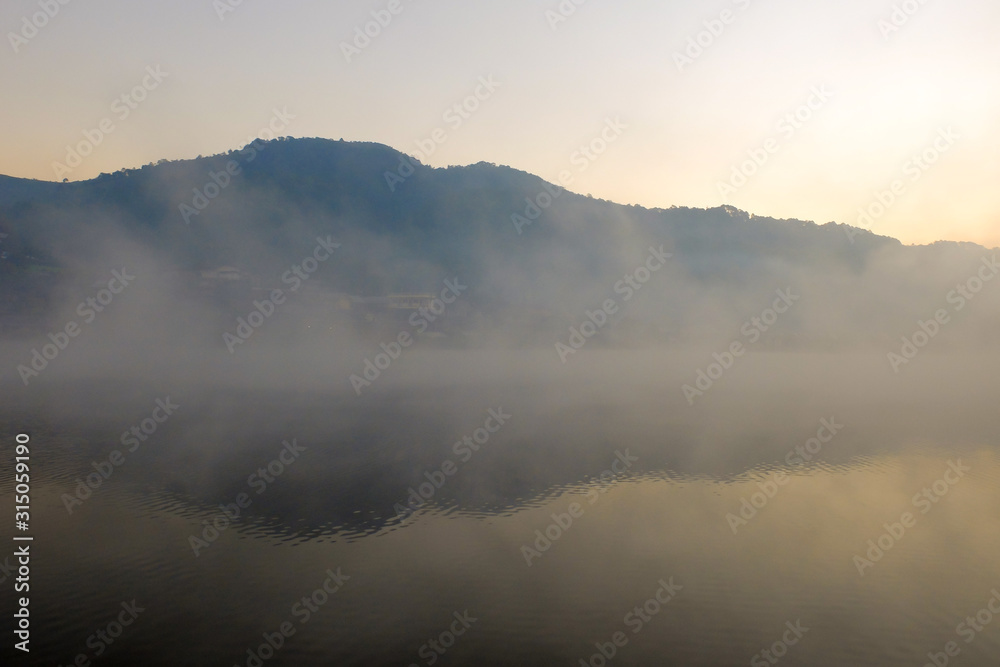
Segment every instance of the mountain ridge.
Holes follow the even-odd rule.
[[[489,163],[435,168],[378,143],[281,138],[206,157],[158,163],[72,183],[53,183],[0,177],[0,252],[0,276],[20,297],[54,291],[60,269],[96,277],[125,261],[190,274],[231,266],[268,284],[308,255],[319,238],[337,239],[344,250],[313,281],[332,292],[362,295],[435,292],[444,280],[458,277],[471,287],[462,304],[485,322],[511,323],[527,313],[547,314],[565,323],[613,294],[613,288],[657,247],[673,257],[628,315],[662,329],[704,336],[740,316],[742,304],[768,301],[773,291],[791,286],[807,293],[811,305],[788,317],[784,326],[816,336],[871,329],[883,340],[933,309],[950,283],[961,279],[992,251],[977,244],[947,241],[914,246],[847,225],[757,216],[728,205],[707,209],[684,207],[653,209],[592,198],[562,189],[531,173]],[[3,307],[9,313],[21,308],[11,301]]]
[[[297,147],[320,147],[344,149],[349,153],[338,158],[356,160],[362,156],[361,150],[372,151],[366,157],[389,156],[388,164],[409,164],[424,177],[431,173],[465,169],[470,175],[478,170],[489,170],[496,174],[509,173],[524,182],[537,180],[540,193],[546,184],[553,188],[565,189],[534,174],[510,166],[481,161],[467,165],[452,165],[445,167],[434,167],[420,163],[418,159],[386,145],[375,142],[337,140],[321,138],[296,138],[280,137],[269,141],[261,140],[240,148],[202,157],[162,160],[139,167],[127,168],[78,181],[60,182],[0,175],[0,211],[46,190],[48,195],[65,196],[78,187],[88,188],[99,184],[106,187],[112,183],[120,183],[120,178],[142,177],[148,172],[171,171],[197,165],[207,172],[224,170],[226,162],[247,151],[250,146],[259,144],[265,147],[258,155],[274,151],[269,149],[287,144]],[[568,194],[622,207],[639,209],[653,213],[661,213],[673,210],[690,211],[723,211],[746,220],[755,219],[796,224],[836,225],[878,238],[899,241],[893,237],[875,233],[871,230],[833,221],[823,223],[797,218],[776,218],[752,213],[728,204],[707,208],[674,205],[669,207],[649,207],[636,204],[624,204],[566,190]],[[970,243],[942,239],[928,244],[911,244],[914,248],[940,243]],[[396,172],[396,169],[383,169],[383,177]]]

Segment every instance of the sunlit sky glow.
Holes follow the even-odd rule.
[[[870,228],[913,244],[950,238],[1000,246],[1000,88],[996,85],[1000,64],[1000,4],[983,0],[835,1],[752,0],[699,2],[587,0],[554,29],[546,15],[559,1],[399,0],[400,13],[348,63],[340,46],[391,0],[333,3],[316,0],[246,0],[220,18],[218,5],[231,0],[72,0],[15,51],[10,39],[39,8],[38,1],[9,0],[0,7],[0,78],[2,82],[0,174],[49,180],[78,180],[159,160],[192,158],[241,146],[281,108],[296,116],[283,135],[381,142],[413,155],[437,127],[448,137],[425,162],[434,166],[484,161],[505,164],[557,182],[559,171],[572,170],[572,190],[615,201],[653,207],[731,205],[761,215],[858,224],[858,211],[899,178],[906,188]],[[73,170],[57,179],[53,163],[66,161],[66,144],[77,144],[106,117],[116,128]],[[718,189],[736,167],[771,138],[778,148],[746,183],[724,197]],[[169,75],[123,120],[111,105],[143,80],[147,66],[158,66]],[[492,76],[501,86],[458,126],[445,120],[445,111],[475,91],[479,78]],[[726,9],[733,19],[682,72],[673,57]],[[628,126],[584,172],[576,150],[598,136],[610,117]],[[906,161],[930,148],[945,127],[958,137],[915,181]],[[777,123],[808,101],[815,86],[832,92],[790,136]],[[891,19],[894,2],[916,12],[886,37],[878,24]]]

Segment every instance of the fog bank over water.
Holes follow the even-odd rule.
[[[900,375],[893,374],[880,353],[758,352],[741,357],[693,406],[687,402],[681,385],[695,382],[696,366],[710,356],[708,348],[691,348],[669,352],[594,350],[563,366],[554,351],[408,350],[360,397],[345,380],[352,367],[297,350],[275,364],[268,357],[234,366],[211,356],[196,360],[204,375],[160,366],[141,381],[112,373],[97,379],[54,368],[45,388],[10,388],[7,409],[28,419],[22,426],[50,432],[87,432],[71,457],[79,463],[66,482],[90,471],[90,462],[107,456],[130,427],[141,422],[165,397],[181,406],[142,448],[128,475],[155,490],[208,507],[234,496],[257,465],[275,457],[283,441],[295,438],[308,452],[255,507],[253,512],[314,527],[346,525],[374,529],[397,518],[394,507],[450,460],[459,468],[427,505],[475,512],[508,508],[546,497],[560,489],[597,480],[622,451],[637,459],[619,479],[720,480],[752,479],[778,470],[802,476],[875,463],[906,453],[946,451],[955,456],[997,447],[992,386],[1000,365],[997,355],[924,352]],[[499,428],[490,415],[506,415]],[[472,436],[487,441],[469,447]]]
[[[133,475],[189,503],[219,503],[241,483],[230,473],[293,437],[324,454],[290,471],[287,483],[254,509],[267,515],[292,502],[308,525],[379,525],[398,517],[393,507],[456,457],[464,468],[432,501],[471,511],[512,506],[600,476],[623,445],[639,460],[627,476],[733,479],[773,468],[839,466],[925,446],[973,449],[994,443],[990,390],[996,374],[1000,289],[994,252],[968,243],[912,247],[850,227],[758,218],[732,208],[648,210],[573,195],[521,172],[485,164],[443,170],[420,167],[395,191],[381,188],[382,173],[401,157],[383,146],[315,140],[282,140],[262,144],[256,161],[188,225],[176,213],[201,173],[220,168],[226,156],[166,164],[63,186],[23,183],[6,189],[6,306],[0,364],[11,410],[89,431],[87,453],[106,452],[166,397],[184,406],[166,422]],[[843,425],[821,456],[789,456],[825,424]],[[513,415],[485,444],[470,442],[492,409]],[[326,493],[343,483],[351,492]]]

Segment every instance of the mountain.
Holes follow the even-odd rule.
[[[802,298],[780,324],[784,339],[829,343],[843,339],[895,340],[942,307],[948,293],[975,273],[991,251],[974,244],[941,242],[927,246],[904,246],[897,240],[838,224],[776,219],[752,215],[732,207],[649,209],[580,196],[513,168],[484,163],[461,167],[431,168],[382,144],[283,138],[204,158],[159,163],[69,184],[0,178],[0,249],[7,253],[0,265],[0,279],[7,285],[1,311],[9,318],[43,313],[60,292],[107,272],[118,263],[113,248],[166,274],[197,274],[229,266],[264,285],[278,285],[280,275],[309,255],[321,237],[342,244],[333,262],[326,262],[313,283],[333,293],[366,296],[440,291],[443,280],[457,278],[470,288],[462,303],[483,330],[498,329],[520,341],[540,330],[559,332],[612,298],[624,307],[617,319],[633,323],[654,341],[736,336],[742,322],[768,308],[777,290],[790,289]],[[653,249],[672,257],[630,296],[622,280],[640,270]],[[993,342],[997,328],[984,307],[973,337]]]

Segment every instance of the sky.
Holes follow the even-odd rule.
[[[1000,67],[1000,5],[986,0],[824,0],[723,0],[704,2],[609,0],[367,0],[356,2],[305,0],[8,0],[0,6],[0,91],[0,174],[48,180],[82,180],[147,163],[221,153],[278,129],[277,135],[381,142],[438,167],[486,162],[509,165],[598,198],[650,207],[731,205],[758,215],[852,224],[914,244],[946,239],[1000,246],[1000,91],[996,77]]]

